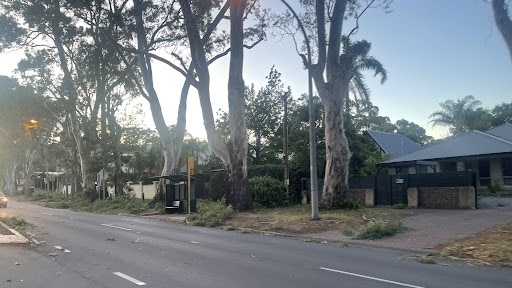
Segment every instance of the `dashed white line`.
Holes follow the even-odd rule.
[[[108,224],[101,224],[101,226],[103,226],[113,228],[127,231],[131,231],[133,229],[128,228],[120,227]]]
[[[360,274],[343,271],[332,269],[330,268],[320,267],[321,271],[322,270],[339,273],[362,278],[381,282],[393,284],[405,287],[416,288],[425,288],[425,287],[408,284],[400,282],[393,281],[379,278],[368,276]]]
[[[195,241],[190,241],[190,243],[195,244],[199,244],[199,242]]]
[[[143,282],[127,275],[123,273],[119,272],[113,272],[113,274],[131,282],[139,286],[143,286],[147,284]]]
[[[49,216],[53,216],[53,214],[49,213],[42,212],[41,214]]]

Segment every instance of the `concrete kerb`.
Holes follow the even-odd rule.
[[[306,242],[318,243],[325,244],[330,244],[334,245],[339,244],[343,245],[343,247],[347,247],[370,248],[388,250],[408,253],[417,254],[439,255],[439,252],[434,250],[420,249],[416,249],[396,247],[381,245],[377,243],[366,242],[354,240],[344,240],[340,241],[326,238],[316,237],[306,237],[302,235],[291,234],[287,233],[275,232],[243,228],[234,230],[235,231],[244,230],[253,233],[257,233],[266,236],[288,237],[293,238],[301,239]]]
[[[0,235],[0,244],[22,244],[29,243],[29,240],[21,234],[15,230],[11,228],[2,222],[0,222],[0,225],[9,230],[13,235]]]

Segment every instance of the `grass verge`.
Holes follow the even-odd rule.
[[[131,196],[132,195],[127,195],[110,199],[98,200],[92,202],[81,194],[78,194],[73,196],[65,197],[65,195],[57,194],[34,194],[34,196],[26,199],[33,201],[41,201],[45,207],[57,209],[70,209],[74,211],[79,211],[96,213],[101,214],[141,214],[149,209],[148,202]]]
[[[224,225],[226,221],[232,218],[235,213],[234,212],[231,206],[226,206],[225,202],[221,201],[199,200],[197,203],[197,214],[193,214],[187,217],[187,222],[190,224],[195,226],[214,227],[220,226]]]
[[[26,230],[30,225],[30,224],[23,219],[18,217],[0,217],[0,222],[2,222],[11,228],[19,232],[20,233],[25,234]]]
[[[459,259],[474,264],[494,266],[512,267],[512,222],[505,224],[499,225],[485,230],[449,245],[441,250],[441,255],[453,259]]]

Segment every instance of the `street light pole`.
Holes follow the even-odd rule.
[[[301,20],[293,9],[285,0],[281,0],[287,7],[297,21],[305,40],[307,51],[307,59],[304,64],[308,70],[308,92],[309,96],[308,101],[310,134],[309,132],[310,154],[310,171],[311,193],[311,220],[319,220],[318,196],[317,175],[317,166],[316,157],[317,153],[316,148],[317,141],[316,140],[316,128],[314,104],[312,82],[312,64],[311,49],[309,39]]]
[[[284,184],[286,189],[287,195],[289,192],[289,172],[288,139],[288,99],[290,95],[289,90],[282,95],[284,107],[283,131],[283,151],[284,177]]]

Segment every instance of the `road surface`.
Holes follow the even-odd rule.
[[[424,287],[512,287],[512,270],[469,266],[457,262],[430,265],[418,263],[410,253],[364,247],[338,247],[334,245],[306,242],[301,239],[250,234],[195,227],[131,216],[116,216],[79,213],[68,210],[51,209],[28,203],[11,202],[9,208],[0,210],[0,216],[19,216],[35,226],[29,230],[34,233],[32,238],[40,245],[22,246],[0,245],[0,287],[73,287],[99,287],[120,288],[141,286],[152,287],[203,288],[320,287],[399,287],[419,288]]]

